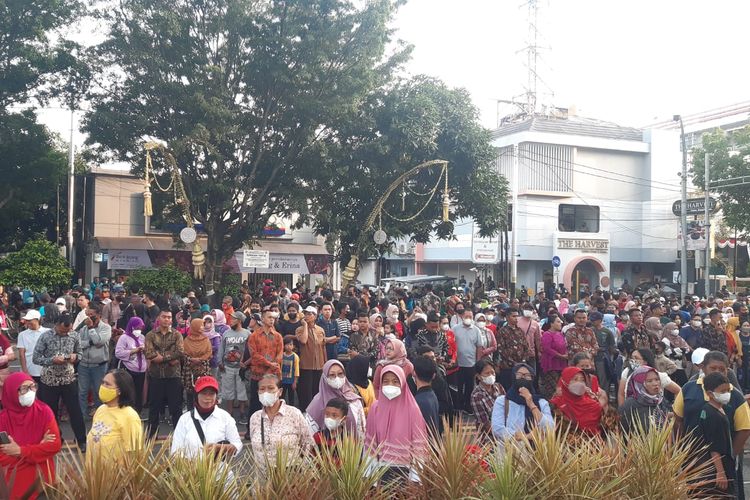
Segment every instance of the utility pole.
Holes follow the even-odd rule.
[[[705,267],[704,284],[706,297],[710,296],[710,262],[711,258],[710,253],[711,248],[710,227],[710,198],[709,194],[710,170],[710,155],[706,151],[705,156],[705,199],[704,203],[705,219],[705,224],[704,228],[706,241]]]
[[[681,209],[680,214],[682,239],[681,237],[681,250],[680,269],[681,297],[682,301],[687,295],[687,201],[687,156],[684,127],[681,115],[673,115],[673,121],[679,121],[680,125],[681,138],[682,160],[681,191]]]
[[[68,173],[68,199],[67,208],[68,212],[67,217],[67,244],[66,248],[69,265],[75,269],[74,240],[74,222],[75,200],[74,191],[75,187],[74,166],[74,146],[73,142],[74,138],[75,112],[71,105],[70,126],[70,135],[68,155],[69,168]]]

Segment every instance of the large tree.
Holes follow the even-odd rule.
[[[471,217],[479,224],[483,235],[497,234],[503,227],[506,212],[507,182],[493,167],[497,156],[491,145],[491,132],[479,125],[478,112],[464,89],[451,89],[437,79],[421,76],[392,85],[371,94],[359,109],[358,117],[325,142],[313,186],[313,205],[317,209],[296,223],[312,223],[319,234],[330,235],[338,248],[337,257],[345,266],[354,252],[360,259],[374,253],[376,249],[371,237],[373,228],[363,233],[365,222],[392,182],[405,172],[426,161],[437,159],[448,161],[448,181],[452,207],[450,222],[441,220],[443,183],[440,166],[418,171],[393,193],[383,207],[382,228],[392,240],[407,236],[418,242],[427,242],[433,237],[448,239],[453,237],[455,220]]]
[[[71,88],[67,83],[76,81],[68,76],[68,70],[77,63],[73,54],[75,45],[61,37],[59,30],[70,22],[81,7],[79,0],[7,0],[0,2],[0,178],[3,182],[3,188],[0,192],[0,205],[3,215],[0,225],[0,251],[17,250],[28,238],[41,233],[50,238],[54,235],[57,206],[57,186],[64,176],[66,162],[62,144],[42,125],[38,123],[32,108],[39,102],[45,103],[49,98],[70,93]],[[65,199],[64,187],[60,198]]]
[[[135,172],[142,170],[144,135],[165,141],[177,160],[195,218],[203,224],[208,236],[206,281],[210,289],[219,284],[222,263],[246,243],[253,243],[272,216],[308,211],[306,187],[317,174],[311,167],[320,153],[319,143],[348,127],[371,92],[385,84],[406,50],[398,49],[388,56],[386,49],[392,37],[387,25],[393,14],[396,2],[385,0],[362,2],[351,0],[123,0],[104,12],[111,29],[108,39],[100,48],[102,60],[110,68],[107,87],[94,98],[85,126],[91,145],[104,155],[130,162]]]
[[[750,126],[729,133],[718,129],[703,136],[702,147],[693,150],[692,172],[694,185],[703,190],[705,183],[705,153],[710,153],[710,161],[709,180],[712,184],[718,181],[720,187],[710,189],[711,195],[719,198],[724,219],[728,227],[745,233],[750,231],[750,205],[747,201],[750,197],[750,130]],[[744,177],[744,183],[729,181]]]

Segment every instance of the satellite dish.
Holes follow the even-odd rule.
[[[374,242],[379,245],[381,245],[386,242],[387,238],[387,237],[386,233],[382,230],[379,229],[374,233],[373,238]]]
[[[190,244],[194,242],[197,238],[197,234],[194,228],[190,227],[184,227],[180,232],[180,238],[182,242],[186,244]]]

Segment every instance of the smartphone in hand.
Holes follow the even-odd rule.
[[[0,444],[4,445],[9,444],[10,444],[10,440],[8,435],[7,432],[3,431],[1,432],[0,433]]]

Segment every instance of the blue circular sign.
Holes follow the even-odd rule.
[[[560,266],[561,262],[559,256],[553,256],[552,261],[552,266],[556,268]]]

